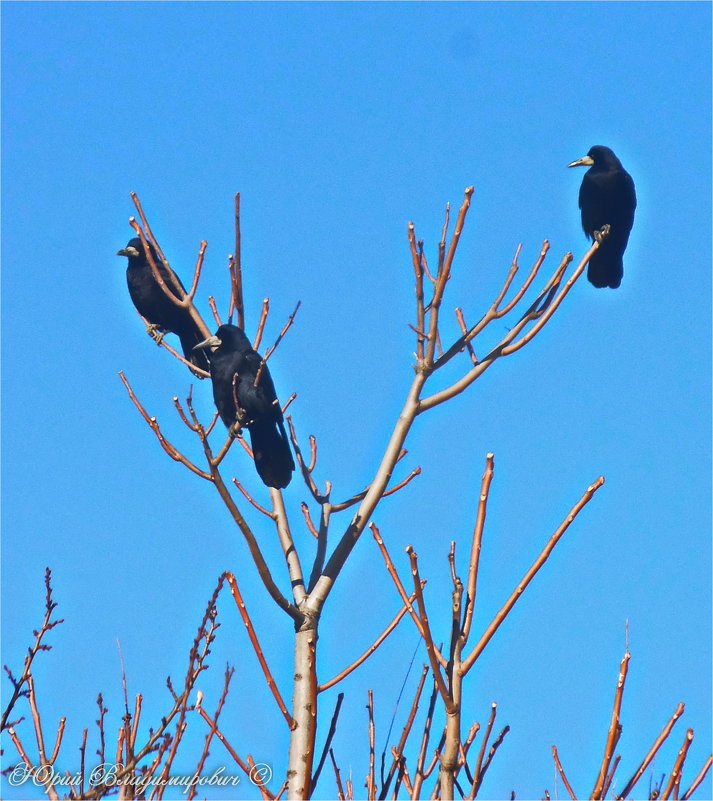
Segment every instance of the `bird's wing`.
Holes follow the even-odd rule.
[[[630,175],[624,170],[586,173],[579,191],[579,206],[581,210],[583,231],[591,239],[592,233],[608,223],[623,223],[627,230],[632,226],[636,199],[634,185]]]

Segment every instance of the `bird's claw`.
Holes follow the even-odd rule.
[[[146,330],[150,337],[155,341],[158,346],[161,342],[165,334],[165,332],[162,327],[156,324],[148,324]]]
[[[610,234],[611,228],[610,224],[606,224],[599,230],[595,230],[593,233],[593,238],[597,243],[601,244],[604,239]]]

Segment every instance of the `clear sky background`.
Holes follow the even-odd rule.
[[[167,458],[128,398],[117,374],[122,369],[167,434],[198,460],[199,450],[174,413],[172,395],[185,396],[192,377],[146,335],[125,291],[125,259],[113,255],[132,236],[130,191],[137,190],[165,252],[184,279],[189,278],[201,238],[210,242],[197,303],[209,320],[208,294],[226,310],[234,192],[241,192],[248,334],[254,332],[263,296],[271,297],[266,342],[271,343],[299,298],[303,308],[269,365],[280,395],[299,394],[291,409],[300,438],[319,438],[318,483],[332,479],[335,498],[348,497],[370,481],[413,375],[413,286],[405,225],[412,219],[433,263],[446,201],[458,208],[467,184],[476,190],[445,305],[444,333],[456,336],[455,305],[475,321],[497,293],[519,241],[523,269],[531,266],[545,237],[552,241],[546,276],[566,251],[586,252],[576,199],[583,171],[564,168],[596,143],[611,146],[635,180],[639,203],[620,290],[597,290],[581,279],[546,329],[526,349],[496,364],[463,395],[416,420],[398,476],[421,464],[423,475],[378,508],[375,519],[407,579],[406,543],[419,552],[436,639],[448,637],[450,581],[446,556],[454,538],[464,573],[486,451],[494,451],[496,467],[485,533],[475,628],[482,631],[585,487],[603,473],[607,481],[569,531],[466,681],[465,719],[486,722],[491,702],[498,701],[498,724],[512,727],[487,776],[480,798],[537,798],[556,789],[550,746],[555,743],[577,793],[590,793],[601,760],[628,620],[631,661],[622,714],[620,790],[680,700],[687,708],[641,789],[670,769],[688,725],[695,730],[683,786],[711,752],[710,354],[711,8],[709,3],[6,3],[2,5],[3,170],[2,175],[3,536],[2,661],[17,671],[43,613],[45,566],[51,566],[62,624],[35,665],[41,712],[49,730],[68,716],[60,768],[75,771],[83,727],[95,737],[96,695],[103,691],[113,732],[123,711],[117,638],[121,641],[130,694],[144,694],[143,732],[171,707],[164,677],[184,676],[189,645],[220,572],[234,570],[285,696],[291,695],[292,625],[260,585],[243,541],[211,487]],[[238,669],[222,722],[236,748],[284,773],[288,733],[264,685],[232,600],[225,592],[218,605],[222,627],[201,687],[214,709],[226,660]],[[409,699],[426,655],[422,646],[406,679],[418,635],[408,619],[376,655],[338,688],[347,694],[333,749],[360,798],[368,765],[367,687],[375,690],[377,749],[381,750],[402,683]],[[319,676],[324,681],[361,654],[400,606],[371,537],[358,543],[329,600],[320,629]],[[315,547],[298,508],[309,494],[296,476],[284,494],[304,563]],[[289,589],[274,529],[240,499],[285,593]],[[207,730],[193,719],[175,768],[192,773]],[[246,457],[234,447],[228,468],[265,504],[269,497]],[[207,420],[213,408],[209,382],[194,382],[197,410]],[[320,748],[338,689],[320,696]],[[316,796],[335,797],[331,773],[325,770]],[[479,349],[503,335],[515,318],[503,320]],[[216,741],[208,767],[230,763]],[[10,789],[3,779],[3,796],[26,799],[28,788]],[[401,731],[409,701],[401,701],[393,731]],[[710,776],[695,797],[711,799]],[[333,521],[333,541],[348,521]],[[246,781],[237,797],[256,796]],[[31,745],[31,725],[19,727]]]

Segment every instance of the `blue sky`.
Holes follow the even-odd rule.
[[[612,146],[635,180],[639,203],[620,290],[605,292],[580,280],[546,329],[524,350],[493,366],[467,393],[419,418],[409,438],[402,475],[421,464],[423,475],[381,506],[374,517],[406,578],[408,542],[419,552],[435,636],[447,637],[450,581],[446,557],[450,540],[457,539],[463,574],[486,452],[494,451],[496,468],[485,534],[475,631],[487,624],[571,506],[600,473],[607,481],[569,531],[468,678],[465,718],[485,723],[492,700],[511,729],[487,776],[480,798],[538,798],[555,787],[550,745],[555,743],[577,793],[590,792],[600,762],[628,620],[632,660],[623,707],[620,789],[681,700],[687,711],[655,765],[654,778],[669,770],[688,725],[695,730],[683,786],[711,752],[710,349],[711,11],[708,3],[3,3],[2,7],[2,254],[3,460],[2,661],[17,670],[43,611],[43,568],[51,566],[63,623],[35,667],[42,715],[49,724],[68,714],[62,765],[72,771],[83,727],[95,725],[97,692],[103,691],[113,726],[121,716],[120,639],[131,693],[143,692],[146,727],[169,708],[165,675],[182,676],[190,642],[220,572],[234,570],[285,696],[290,694],[291,624],[259,586],[242,540],[209,486],[166,457],[127,397],[116,372],[123,369],[166,433],[198,458],[173,409],[172,396],[188,392],[189,373],[148,340],[125,292],[125,260],[113,255],[130,238],[131,190],[138,192],[164,250],[180,275],[189,276],[201,238],[209,242],[198,302],[207,320],[209,293],[226,309],[234,191],[241,192],[248,333],[254,332],[263,296],[272,302],[266,342],[272,341],[299,298],[297,321],[269,364],[281,397],[299,393],[291,411],[302,440],[313,432],[319,441],[318,481],[333,480],[335,497],[348,497],[369,482],[413,376],[413,287],[405,225],[413,220],[433,262],[446,201],[457,207],[467,184],[476,188],[445,308],[461,307],[475,320],[497,292],[519,241],[523,269],[533,262],[545,237],[551,241],[550,271],[568,249],[580,258],[586,248],[576,202],[582,171],[564,169],[596,143]],[[273,709],[234,606],[226,593],[218,604],[222,626],[202,688],[214,707],[226,659],[238,668],[223,721],[239,749],[284,771],[287,733]],[[326,607],[320,634],[319,674],[326,680],[363,651],[398,609],[399,601],[370,538],[359,542]],[[375,688],[377,747],[382,748],[399,690],[413,691],[425,650],[405,677],[418,636],[406,619],[390,642],[338,688],[347,693],[334,753],[361,798],[368,759],[366,688]],[[253,509],[244,508],[284,588],[288,586],[272,528]],[[296,478],[284,493],[299,548],[313,548],[298,508],[307,491]],[[269,499],[248,461],[233,450],[230,468],[264,503]],[[188,733],[181,768],[192,771],[206,733],[197,720]],[[194,387],[199,414],[212,414],[210,386]],[[322,742],[337,690],[321,696]],[[325,772],[317,796],[334,797],[331,775]],[[215,743],[210,760],[224,765],[227,757]],[[26,792],[3,786],[5,798],[27,797]],[[400,732],[407,703],[402,701],[394,728]],[[711,798],[710,776],[695,797]]]

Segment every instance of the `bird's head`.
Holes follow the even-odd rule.
[[[130,240],[125,248],[118,251],[116,255],[125,256],[131,259],[139,257],[145,253],[143,245],[139,237],[135,237]]]
[[[252,345],[243,331],[239,327],[229,324],[223,324],[217,330],[215,335],[204,340],[196,345],[192,350],[209,349],[212,353],[219,349],[226,352],[236,352],[241,353],[252,349]]]
[[[595,145],[590,148],[587,155],[568,164],[567,167],[585,166],[594,167],[598,169],[621,168],[621,163],[611,149],[605,146],[599,145]]]

